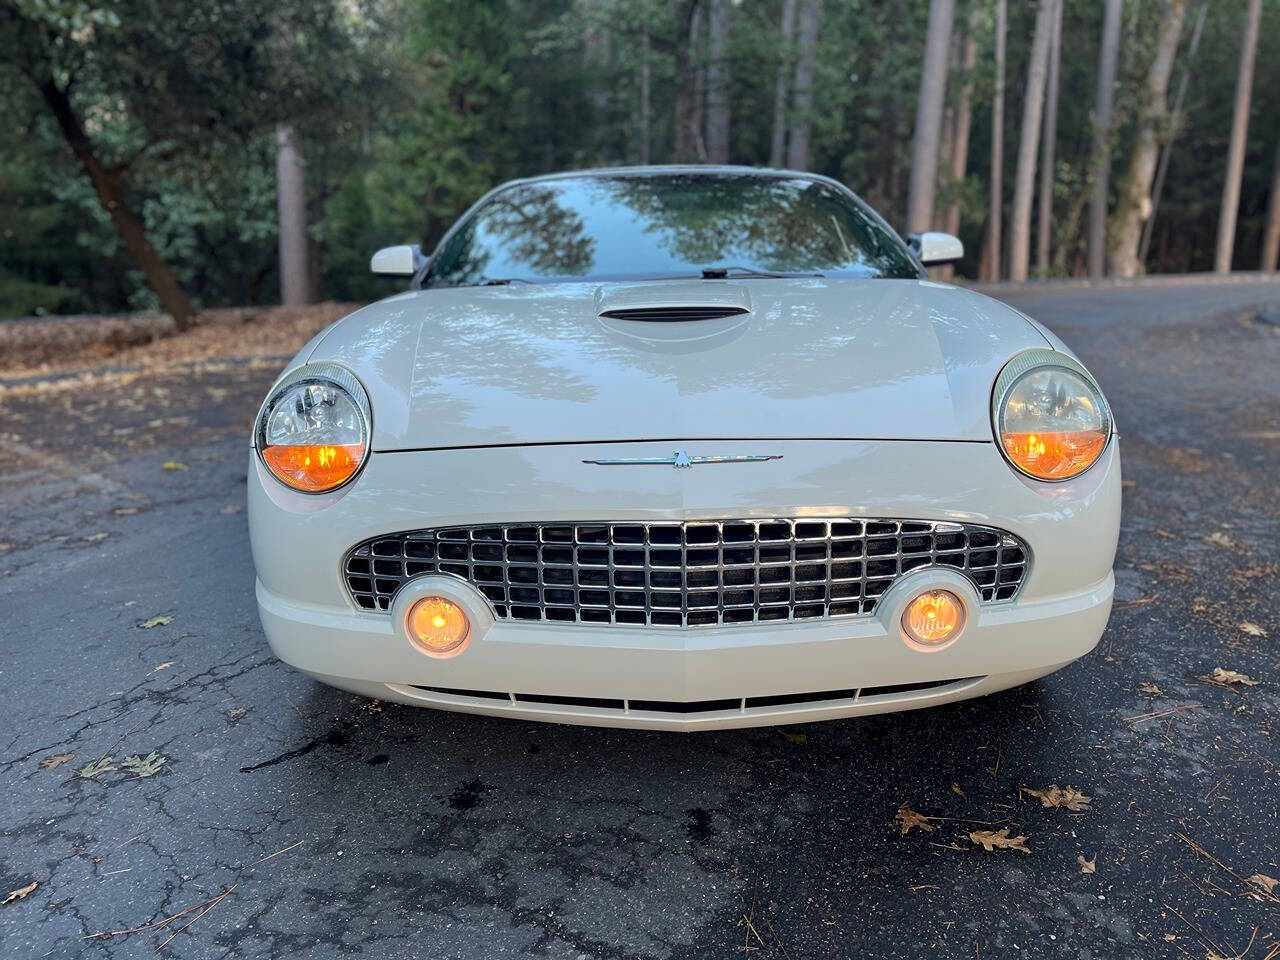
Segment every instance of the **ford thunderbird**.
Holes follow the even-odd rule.
[[[1057,336],[1018,311],[965,288],[930,281],[926,268],[962,257],[960,241],[940,232],[902,238],[841,183],[806,173],[706,166],[608,169],[508,182],[479,200],[425,257],[417,246],[389,247],[373,256],[372,269],[409,287],[324,329],[290,362],[263,402],[251,439],[248,503],[258,606],[269,645],[283,661],[325,683],[381,700],[532,720],[682,730],[803,722],[942,704],[1023,684],[1067,665],[1095,647],[1110,614],[1120,506],[1120,458],[1110,408],[1094,378]]]

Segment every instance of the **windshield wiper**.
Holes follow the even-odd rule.
[[[748,267],[735,265],[726,266],[710,266],[701,268],[701,279],[727,279],[730,275],[741,276],[771,278],[822,278],[824,274],[816,272],[792,272],[766,271]]]

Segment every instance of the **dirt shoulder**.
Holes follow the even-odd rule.
[[[0,390],[39,389],[41,383],[134,371],[157,372],[205,362],[285,357],[293,354],[323,327],[358,308],[359,304],[328,302],[298,307],[253,307],[206,310],[198,315],[195,326],[181,334],[173,333],[172,319],[163,314],[84,315],[0,322]]]

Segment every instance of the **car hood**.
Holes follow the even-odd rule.
[[[563,283],[421,290],[390,297],[342,319],[321,338],[309,358],[345,364],[365,383],[373,408],[373,447],[377,451],[496,445],[647,440],[829,438],[991,441],[990,392],[997,372],[1013,353],[1047,343],[1027,318],[1000,303],[961,288],[915,280],[757,279],[745,280],[655,281],[639,284]],[[706,320],[629,320],[628,310],[657,311],[658,316],[690,307],[728,315]]]

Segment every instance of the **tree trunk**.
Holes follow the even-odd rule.
[[[730,67],[728,51],[731,11],[730,0],[710,0],[708,23],[708,53],[706,127],[706,149],[708,162],[727,164],[730,158]]]
[[[955,130],[952,140],[950,179],[954,190],[958,190],[966,177],[972,114],[973,78],[977,54],[977,32],[980,21],[981,6],[975,2],[971,9],[962,48],[961,63],[964,79],[955,113]],[[944,229],[955,236],[959,233],[961,217],[960,199],[957,195],[951,201],[947,210]]]
[[[707,63],[705,55],[706,10],[705,2],[695,14],[689,41],[694,64],[693,74],[694,80],[692,126],[693,138],[694,160],[705,163],[707,159],[704,129],[707,77]]]
[[[1037,232],[1037,264],[1041,275],[1049,275],[1051,268],[1051,247],[1054,189],[1056,177],[1056,141],[1060,67],[1062,19],[1065,0],[1056,0],[1051,35],[1044,123],[1041,148]]]
[[[1039,0],[1030,56],[1016,170],[1009,243],[1009,278],[1014,281],[1023,281],[1028,277],[1031,245],[1030,238],[1031,212],[1035,178],[1036,155],[1039,145],[1052,26],[1057,0]]]
[[[998,282],[1001,276],[1003,168],[1003,142],[1007,12],[1007,0],[997,0],[995,24],[995,75],[992,112],[992,125],[990,159],[989,211],[986,235],[985,279],[990,282]]]
[[[1155,220],[1163,190],[1173,146],[1182,123],[1182,111],[1191,75],[1192,63],[1198,48],[1209,5],[1209,0],[1201,4],[1183,66],[1171,114],[1171,122],[1166,140],[1162,147],[1151,198],[1151,215],[1144,223],[1139,252],[1139,262],[1146,263],[1153,233]]]
[[[310,280],[304,160],[298,150],[293,128],[281,124],[276,131],[277,158],[276,156],[279,266],[281,302],[288,307],[313,302]]]
[[[1266,272],[1277,271],[1280,257],[1280,140],[1278,140],[1275,155],[1266,223],[1264,228],[1260,269]]]
[[[782,51],[775,83],[773,125],[769,165],[776,168],[782,166],[785,154],[787,121],[788,81],[790,72],[793,68],[793,42],[796,7],[796,0],[783,0],[781,19],[781,43]]]
[[[700,0],[675,0],[676,37],[674,45],[675,77],[673,158],[677,162],[689,162],[697,159],[698,125],[698,105],[696,99],[696,64],[694,54],[696,16],[700,9]]]
[[[1150,196],[1159,146],[1158,131],[1167,121],[1166,97],[1168,84],[1186,10],[1187,0],[1169,0],[1165,16],[1160,26],[1155,56],[1149,71],[1144,90],[1137,137],[1131,157],[1129,172],[1120,190],[1111,233],[1113,238],[1109,261],[1112,274],[1123,277],[1132,277],[1142,272],[1142,264],[1137,257],[1143,221],[1150,215]]]
[[[1238,73],[1226,175],[1222,195],[1214,271],[1220,274],[1230,273],[1238,212],[1250,105],[1262,0],[1249,0]]]
[[[799,32],[799,48],[794,80],[795,100],[795,110],[790,130],[787,165],[793,169],[806,170],[810,164],[810,136],[814,94],[813,87],[821,6],[821,0],[804,0],[800,13]]]
[[[1108,209],[1112,115],[1119,36],[1123,0],[1106,0],[1106,4],[1101,38],[1094,124],[1094,161],[1098,165],[1089,208],[1087,254],[1088,274],[1092,277],[1104,276],[1107,244],[1107,207]]]
[[[100,162],[65,89],[61,88],[51,79],[46,79],[38,85],[44,100],[54,114],[66,141],[92,184],[100,204],[110,216],[117,233],[134,263],[143,274],[164,310],[170,314],[179,333],[189,328],[193,317],[191,304],[168,264],[158,253],[147,238],[144,223],[128,203],[124,188],[124,171],[119,168],[106,168]]]
[[[934,194],[937,176],[942,117],[945,100],[955,0],[931,0],[923,57],[923,69],[919,93],[908,195],[907,229],[911,234],[932,229]]]
[[[649,33],[646,29],[642,37],[640,72],[640,162],[646,165],[651,162],[651,73],[650,54],[651,42]]]

